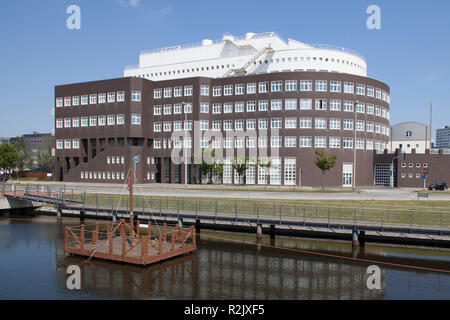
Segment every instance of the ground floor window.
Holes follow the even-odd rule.
[[[255,169],[254,162],[249,162],[248,167],[246,171],[246,184],[255,184]]]
[[[342,181],[343,187],[351,187],[353,182],[352,179],[352,175],[353,167],[352,163],[344,163],[343,166],[343,170]]]
[[[231,184],[232,182],[232,164],[226,163],[223,166],[223,183],[226,184]]]
[[[291,186],[295,185],[296,181],[296,158],[285,158],[284,161],[284,185],[291,185]]]
[[[281,183],[281,159],[279,158],[273,158],[272,161],[272,166],[270,169],[270,184],[273,185],[280,185]]]

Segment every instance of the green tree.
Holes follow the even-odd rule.
[[[14,143],[15,148],[19,154],[19,160],[17,164],[19,171],[22,171],[26,169],[32,169],[34,166],[34,161],[35,161],[33,153],[30,147],[29,143],[26,139],[22,137],[18,137]]]
[[[323,177],[323,191],[325,188],[325,177],[326,171],[330,170],[336,165],[337,155],[333,155],[327,156],[324,151],[322,151],[316,150],[316,154],[317,158],[315,159],[315,163],[318,168],[322,171]]]
[[[12,144],[7,143],[5,144],[1,144],[0,147],[0,168],[2,168],[6,170],[10,170],[15,169],[19,161],[19,154]]]
[[[208,184],[212,182],[213,172],[216,173],[223,173],[223,169],[219,169],[221,164],[220,157],[214,150],[209,149],[205,149],[202,151],[202,155],[201,162],[198,166],[200,169],[202,175],[207,175],[209,174]]]
[[[44,137],[38,147],[38,149],[36,157],[37,163],[40,169],[47,172],[52,172],[54,168],[54,157],[52,153],[53,149],[55,146],[55,140],[54,136],[50,135]]]

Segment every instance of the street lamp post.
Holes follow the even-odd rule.
[[[187,188],[187,160],[186,143],[186,139],[187,131],[186,127],[187,123],[187,114],[185,108],[186,103],[182,101],[184,116],[185,114],[184,127],[183,148],[184,162],[185,166],[184,175],[185,188]]]
[[[357,114],[357,105],[359,102],[360,101],[355,101],[354,106],[354,132],[353,151],[353,156],[352,175],[352,189],[355,190],[356,188],[356,157],[357,159],[356,150],[356,134]]]

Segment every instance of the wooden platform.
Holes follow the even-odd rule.
[[[65,252],[88,257],[88,259],[95,258],[141,265],[146,265],[186,254],[196,250],[196,242],[194,225],[187,229],[177,226],[169,230],[166,224],[162,226],[153,226],[149,223],[146,235],[141,235],[138,227],[136,231],[131,228],[133,221],[128,224],[122,219],[117,223],[113,224],[107,221],[105,233],[100,231],[100,225],[97,221],[93,230],[87,230],[83,223],[78,230],[67,226],[65,232]],[[138,220],[137,225],[140,225]]]

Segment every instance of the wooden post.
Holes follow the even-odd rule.
[[[174,249],[175,239],[174,233],[175,235],[175,230],[172,230],[171,235],[171,250],[173,254],[175,247]]]
[[[129,233],[130,231],[129,238],[132,246],[134,243],[134,215],[132,214],[130,214],[130,228]]]
[[[148,223],[148,235],[151,239],[151,222],[149,218]]]
[[[136,233],[138,239],[140,236],[140,223],[139,219],[137,219],[136,224]]]
[[[160,232],[159,237],[159,253],[161,259],[162,251],[162,236]]]
[[[65,231],[65,250],[69,249],[68,248],[68,238],[69,228],[70,227],[66,226]]]
[[[193,245],[195,249],[196,247],[196,233],[194,228],[192,236],[193,238],[192,237],[193,241]]]
[[[175,241],[178,241],[179,225],[177,224],[176,224],[175,231]]]
[[[148,249],[148,238],[147,236],[143,236],[141,239],[141,262],[142,264],[146,264]]]
[[[99,230],[99,224],[97,220],[96,224],[96,228],[94,232],[93,233],[92,241],[92,245],[95,246],[97,241]]]
[[[83,223],[81,226],[80,232],[81,242],[81,243],[80,247],[81,251],[84,251],[85,235],[85,227]]]
[[[120,231],[122,242],[122,258],[124,261],[126,250],[126,239],[124,226],[123,222],[120,227]]]
[[[184,233],[185,233],[183,228],[182,230],[181,228],[181,246],[184,250],[185,242]]]
[[[165,222],[163,225],[163,233],[164,231],[163,238],[165,242],[167,239],[167,225]]]
[[[113,254],[113,239],[112,234],[110,228],[110,224],[111,223],[107,222],[107,235],[109,246],[109,254],[111,258]]]

